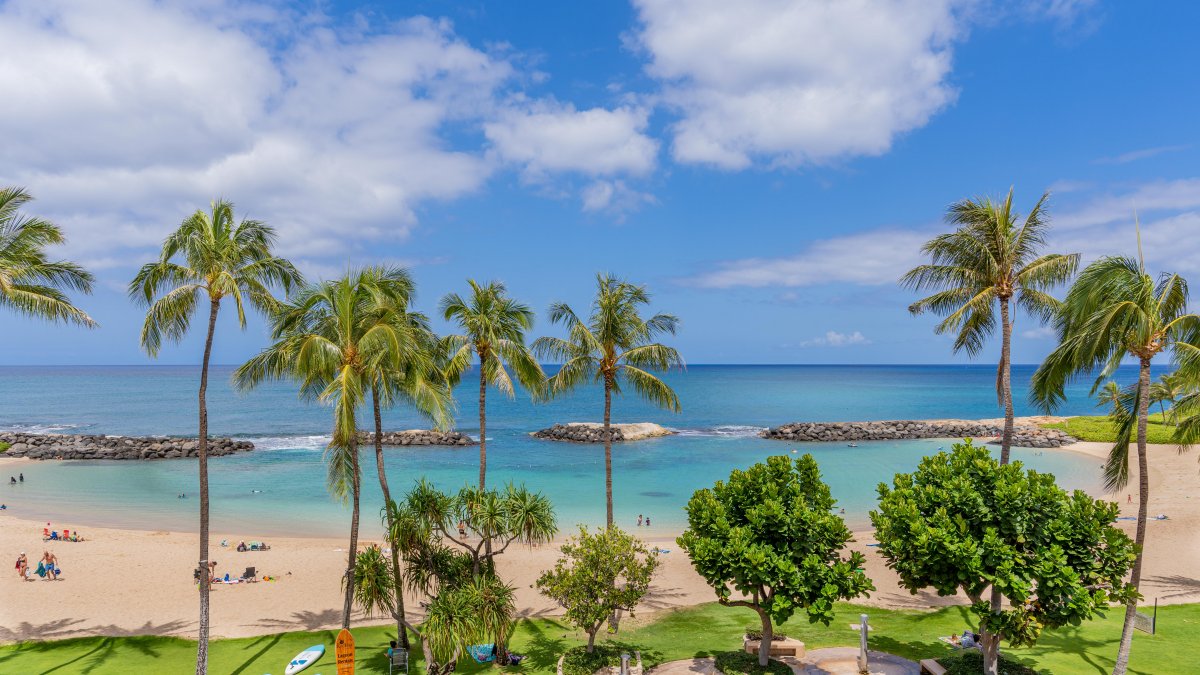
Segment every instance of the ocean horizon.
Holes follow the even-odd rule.
[[[761,429],[790,422],[1001,417],[994,390],[995,366],[979,364],[838,365],[696,364],[663,376],[679,393],[683,409],[679,415],[660,410],[631,396],[614,398],[613,422],[655,422],[676,431],[673,436],[614,445],[615,506],[618,523],[632,528],[639,514],[652,518],[649,535],[679,532],[685,525],[684,505],[693,492],[770,455],[813,453],[852,527],[866,528],[878,483],[915,467],[921,457],[949,445],[945,439],[860,443],[854,449],[838,443],[789,443],[758,438]],[[210,460],[214,532],[242,532],[246,538],[273,536],[341,536],[347,528],[349,508],[326,493],[322,451],[329,438],[329,408],[298,399],[293,383],[268,382],[252,392],[237,392],[230,383],[233,366],[213,366],[209,386],[210,434],[250,440],[257,446],[253,452]],[[195,436],[197,367],[150,364],[131,366],[0,366],[0,429],[47,433]],[[23,463],[26,483],[2,496],[12,515],[79,526],[114,526],[140,529],[195,531],[195,461],[47,461]],[[523,483],[554,501],[562,531],[603,523],[603,447],[533,439],[528,433],[558,423],[601,420],[602,394],[598,387],[588,387],[550,402],[534,403],[521,394],[510,400],[493,389],[488,394],[488,484]],[[393,494],[424,478],[445,489],[456,489],[478,478],[478,448],[410,447],[385,449],[386,465]],[[1076,453],[1018,449],[1014,456],[1034,468],[1054,473],[1066,487],[1094,490],[1099,484],[1099,463]],[[379,536],[378,514],[382,502],[370,446],[364,459],[363,521],[366,537]],[[477,436],[476,380],[469,371],[456,390],[456,429]],[[1019,416],[1041,413],[1027,402],[1027,385],[1036,365],[1013,365],[1014,405]],[[1088,380],[1074,383],[1059,414],[1096,414]],[[385,430],[427,427],[427,423],[407,408],[384,411]],[[1118,379],[1134,377],[1135,367],[1118,372]]]

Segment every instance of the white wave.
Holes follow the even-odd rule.
[[[748,437],[755,437],[767,427],[750,426],[744,425],[718,425],[712,427],[696,429],[671,429],[680,436],[707,437],[723,437],[727,438]]]
[[[0,426],[0,431],[5,432],[35,434],[69,434],[76,430],[84,429],[89,425],[65,424],[12,424]]]
[[[249,437],[244,439],[253,443],[256,451],[267,450],[302,449],[323,450],[331,440],[330,435],[295,435],[291,436]]]

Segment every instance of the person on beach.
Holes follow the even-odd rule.
[[[19,482],[22,483],[24,482],[24,478],[23,473],[22,471],[20,474],[19,472]]]
[[[639,527],[643,525],[643,515],[639,513],[637,524]]]
[[[43,558],[39,565],[39,569],[44,569],[44,580],[55,580],[57,577],[57,559],[55,555],[48,551],[44,551]]]
[[[650,518],[651,517],[647,516],[645,521],[645,525],[646,527],[650,527]]]
[[[458,524],[458,531],[461,537],[466,538],[467,534],[466,533],[466,529],[465,522],[461,521]]]
[[[209,582],[212,583],[216,581],[216,573],[217,561],[211,561],[208,563],[209,571]]]
[[[25,552],[21,552],[16,562],[16,569],[19,577],[24,580],[27,576],[28,563],[26,554]]]
[[[13,485],[17,484],[17,481],[15,477],[10,476],[10,484],[14,484]]]

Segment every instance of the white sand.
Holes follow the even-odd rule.
[[[191,575],[197,558],[197,535],[84,527],[89,540],[81,543],[41,542],[42,523],[19,520],[0,510],[0,641],[61,638],[88,635],[173,634],[194,637],[199,603]],[[247,533],[214,532],[212,558],[219,563],[218,571],[236,576],[253,564],[261,574],[280,575],[279,582],[213,587],[212,631],[214,636],[245,636],[289,630],[334,628],[339,624],[342,602],[339,581],[346,562],[345,540],[271,538],[271,551],[239,553],[214,546],[224,538],[235,544]],[[1171,520],[1149,522],[1143,594],[1162,603],[1200,602],[1200,539],[1193,535],[1200,521],[1200,497],[1192,499],[1200,482],[1195,457],[1179,454],[1174,446],[1151,446],[1151,514],[1167,513]],[[654,542],[670,550],[644,607],[649,611],[709,602],[716,598],[672,540]],[[500,558],[500,574],[517,588],[516,602],[522,616],[554,615],[560,611],[533,588],[534,579],[557,558],[557,547],[511,549]],[[924,592],[914,596],[900,587],[871,544],[874,534],[861,531],[852,547],[867,554],[867,570],[878,589],[866,603],[888,607],[926,607],[965,601]],[[63,581],[22,582],[13,568],[18,552],[25,551],[35,566],[43,550],[54,550],[64,571]],[[1109,446],[1102,443],[1079,443],[1059,451],[1079,451],[1095,458],[1098,469]],[[1110,496],[1121,501],[1122,515],[1136,515],[1136,498],[1127,505],[1126,494]],[[418,616],[416,598],[409,601],[409,612]],[[1132,534],[1134,522],[1121,520],[1120,525]],[[0,459],[0,466],[29,460]],[[72,527],[72,522],[53,523],[56,529]],[[371,623],[390,623],[386,618],[376,618]]]

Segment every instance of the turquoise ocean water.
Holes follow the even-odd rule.
[[[998,417],[992,366],[710,366],[666,375],[684,405],[681,415],[660,411],[629,396],[614,401],[614,422],[654,421],[679,431],[675,436],[614,446],[614,504],[620,524],[632,527],[640,513],[652,517],[654,535],[683,529],[683,506],[692,492],[772,454],[809,451],[817,458],[852,527],[865,527],[878,482],[914,468],[920,457],[948,443],[934,440],[864,443],[853,449],[842,444],[790,444],[760,439],[755,434],[763,428],[797,420],[817,421]],[[330,425],[329,409],[299,400],[291,383],[271,383],[244,395],[229,387],[230,367],[214,367],[209,390],[210,433],[253,440],[255,452],[210,461],[214,530],[252,538],[273,535],[343,535],[350,509],[326,494],[322,452]],[[193,367],[0,367],[0,428],[63,433],[195,435],[197,368]],[[0,501],[9,504],[7,514],[79,527],[109,525],[158,530],[195,530],[197,480],[194,460],[165,460],[154,462],[32,462],[21,465],[27,482],[19,486],[0,486]],[[603,402],[599,389],[587,389],[549,403],[533,404],[525,396],[510,400],[491,390],[488,408],[489,485],[515,481],[546,493],[555,503],[562,528],[604,521],[603,447],[534,440],[527,433],[557,422],[599,421]],[[478,478],[478,448],[387,448],[386,463],[393,492],[401,491],[422,476],[449,490]],[[1067,487],[1094,488],[1099,482],[1098,461],[1070,453],[1017,450],[1014,457],[1053,474]],[[364,520],[367,536],[377,536],[381,501],[371,448],[364,457]],[[458,429],[473,435],[478,431],[477,381],[468,373],[459,389]],[[1032,366],[1015,366],[1014,380],[1017,415],[1038,414],[1025,400]],[[1071,389],[1063,414],[1093,414],[1085,383]],[[385,411],[384,428],[400,429],[424,426],[410,410]]]

